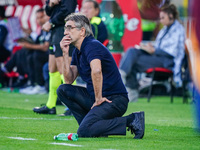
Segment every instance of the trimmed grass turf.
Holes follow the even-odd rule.
[[[14,93],[9,93],[1,91],[0,92],[0,150],[36,150],[73,149],[93,150],[108,149],[126,150],[139,149],[144,150],[171,149],[175,150],[176,149],[184,150],[199,149],[200,145],[200,136],[195,133],[194,129],[192,113],[192,106],[189,104],[182,104],[182,98],[175,97],[172,105],[169,97],[152,97],[151,102],[147,104],[146,98],[142,98],[136,103],[130,103],[127,111],[125,115],[136,111],[145,110],[145,115],[146,127],[144,139],[142,140],[134,140],[132,135],[128,131],[126,136],[111,136],[107,138],[81,138],[75,142],[71,141],[63,142],[54,140],[53,136],[63,132],[68,133],[74,133],[77,131],[78,125],[76,121],[73,117],[59,117],[55,115],[39,115],[32,112],[32,108],[46,102],[48,95],[35,95],[31,96]],[[53,145],[49,143],[62,143],[80,145],[83,147],[77,147],[57,145]],[[30,141],[11,139],[7,137],[35,138],[35,141]],[[64,109],[64,106],[57,106],[57,114],[63,113]]]

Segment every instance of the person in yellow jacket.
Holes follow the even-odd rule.
[[[92,28],[93,33],[95,38],[96,39],[102,43],[108,38],[108,33],[105,25],[99,15],[100,11],[99,4],[95,1],[97,0],[83,0],[82,4],[81,13],[83,13],[90,21]]]

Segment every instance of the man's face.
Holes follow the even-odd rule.
[[[71,38],[71,42],[72,44],[77,42],[81,36],[81,30],[77,27],[73,21],[67,21],[65,25],[65,29],[64,34],[65,36],[69,36]]]
[[[91,18],[98,15],[99,11],[99,9],[95,9],[94,4],[93,2],[86,2],[84,3],[83,4],[81,10],[81,11],[88,19],[92,19]]]
[[[45,17],[44,12],[37,12],[36,15],[36,21],[38,25],[42,26],[45,22],[46,21],[44,15]]]

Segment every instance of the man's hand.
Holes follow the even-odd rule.
[[[61,41],[60,44],[61,50],[62,48],[63,53],[68,53],[69,49],[69,45],[71,44],[71,38],[67,35],[65,35]]]
[[[50,0],[49,2],[49,6],[52,7],[59,4],[61,0]]]
[[[32,46],[33,45],[27,42],[18,42],[19,46],[23,47],[24,48],[28,48],[26,49],[31,50]]]
[[[104,97],[100,99],[95,101],[95,102],[91,108],[92,110],[93,107],[101,105],[102,103],[106,101],[106,102],[111,103],[113,102],[109,100],[108,99]]]
[[[25,48],[26,48],[26,44],[28,43],[24,42],[18,42],[19,46],[21,46]]]
[[[51,24],[48,20],[42,27],[42,31],[43,29],[44,31],[49,32],[49,31],[51,28]]]

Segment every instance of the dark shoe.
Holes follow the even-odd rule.
[[[37,107],[33,108],[33,111],[40,114],[56,114],[56,108],[54,107],[50,109],[46,106],[42,106],[44,107]]]
[[[144,135],[145,125],[144,112],[142,111],[140,112],[133,113],[135,117],[134,119],[130,124],[128,128],[128,131],[131,130],[131,134],[133,134],[134,132],[135,136],[134,139],[142,139]]]
[[[27,79],[17,79],[17,81],[11,86],[14,88],[20,88],[25,87],[23,86],[27,83]]]
[[[61,114],[57,116],[73,116],[73,115],[70,109],[66,110],[63,114]]]

